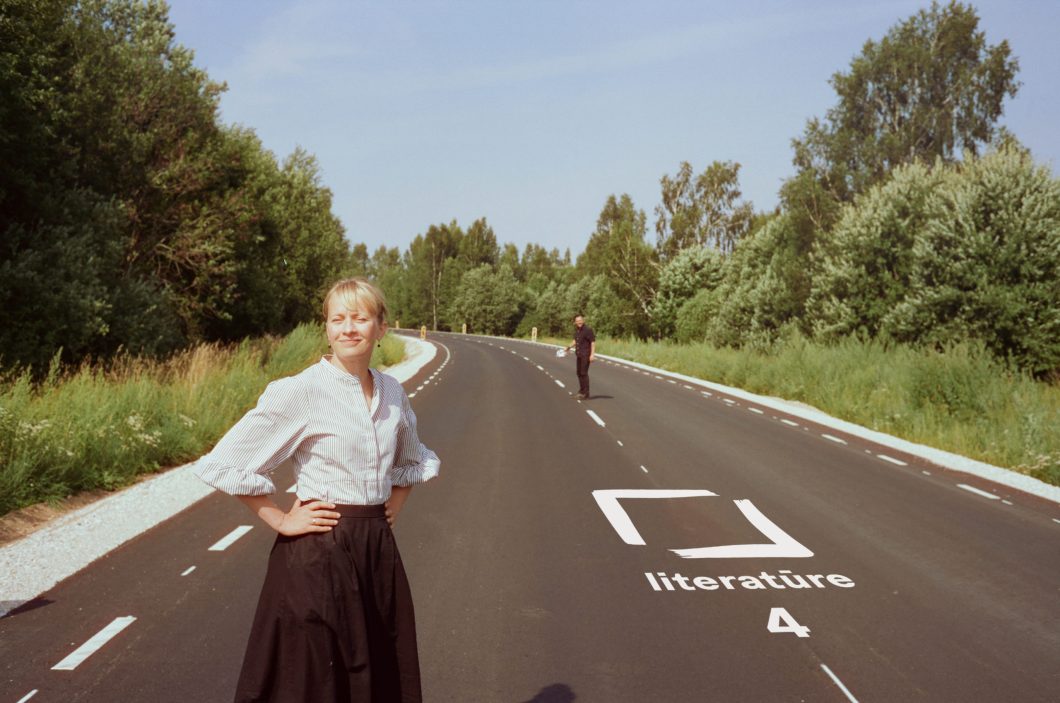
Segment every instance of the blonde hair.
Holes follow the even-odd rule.
[[[349,310],[354,310],[362,308],[376,318],[382,325],[386,320],[387,306],[384,294],[376,285],[361,277],[355,277],[340,280],[333,285],[323,299],[323,313],[326,321],[328,314],[328,307],[332,297],[336,297]]]

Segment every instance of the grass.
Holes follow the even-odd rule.
[[[28,372],[0,377],[0,514],[41,501],[57,500],[87,489],[115,489],[134,482],[138,476],[195,459],[204,453],[251,406],[270,380],[293,374],[315,362],[326,349],[323,332],[318,325],[302,325],[284,338],[251,339],[235,346],[202,345],[163,361],[130,357],[113,360],[105,367],[88,365],[68,370],[53,368],[46,381],[34,385]],[[389,334],[373,355],[372,366],[390,366],[404,358],[404,344]]]
[[[682,345],[668,342],[647,342],[598,338],[597,352],[763,394],[804,402],[834,416],[882,432],[1027,474],[1054,485],[1060,485],[1060,386],[1034,380],[1005,366],[979,347],[959,345],[940,353],[849,339],[834,345],[823,345],[796,337],[765,353],[714,347],[704,343]],[[557,339],[550,342],[567,345],[570,339]]]

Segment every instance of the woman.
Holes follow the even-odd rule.
[[[418,441],[415,416],[398,380],[368,368],[373,348],[386,333],[386,302],[380,290],[361,278],[337,282],[323,299],[327,338],[333,352],[297,375],[271,382],[253,408],[196,464],[195,473],[210,485],[235,496],[279,533],[272,549],[236,692],[236,701],[421,701],[413,606],[405,572],[390,528],[405,503],[412,486],[437,476],[440,459]],[[297,479],[297,500],[286,514],[267,496],[277,491],[268,474],[288,458],[293,462]]]

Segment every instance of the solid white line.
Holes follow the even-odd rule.
[[[24,703],[29,700],[38,693],[38,689],[34,689],[23,697],[23,698],[18,701],[18,703]]]
[[[782,417],[781,422],[787,425],[794,427],[799,427],[798,423],[789,420]]]
[[[210,547],[207,551],[222,551],[252,529],[251,525],[241,525]]]
[[[958,484],[957,483],[958,487],[973,493],[992,500],[998,500],[1001,499],[997,496],[987,492],[966,484]]]
[[[757,414],[762,415],[764,414],[762,410],[753,407],[749,407],[748,410],[752,412]]]
[[[616,440],[618,445],[621,447],[625,445],[620,440]]]
[[[182,575],[180,576],[186,576],[193,572],[196,568],[197,567],[193,565],[180,574]]]
[[[820,663],[822,668],[840,689],[851,703],[858,703],[857,699],[852,694],[833,672],[824,663]]]
[[[646,467],[642,465],[640,466],[641,470],[645,473],[648,473],[648,471]]]
[[[103,646],[110,640],[137,619],[133,616],[126,616],[117,618],[52,668],[52,670],[72,670]]]
[[[906,462],[893,458],[883,454],[876,454],[881,459],[887,461],[900,466],[907,466]]]
[[[594,421],[602,427],[606,426],[604,422],[596,413],[591,410],[586,411],[594,420]]]
[[[559,387],[564,388],[565,388],[565,386],[561,381],[557,379],[553,379],[554,381]]]
[[[840,438],[827,434],[822,433],[821,436],[826,439],[833,442],[845,445],[848,443],[846,441]]]

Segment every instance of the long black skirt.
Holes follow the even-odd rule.
[[[422,701],[413,607],[410,589],[394,537],[381,506],[337,506],[343,517],[331,531],[292,537],[278,536],[270,554],[266,576],[255,615],[236,692],[235,702],[323,703],[351,701],[381,703]]]

